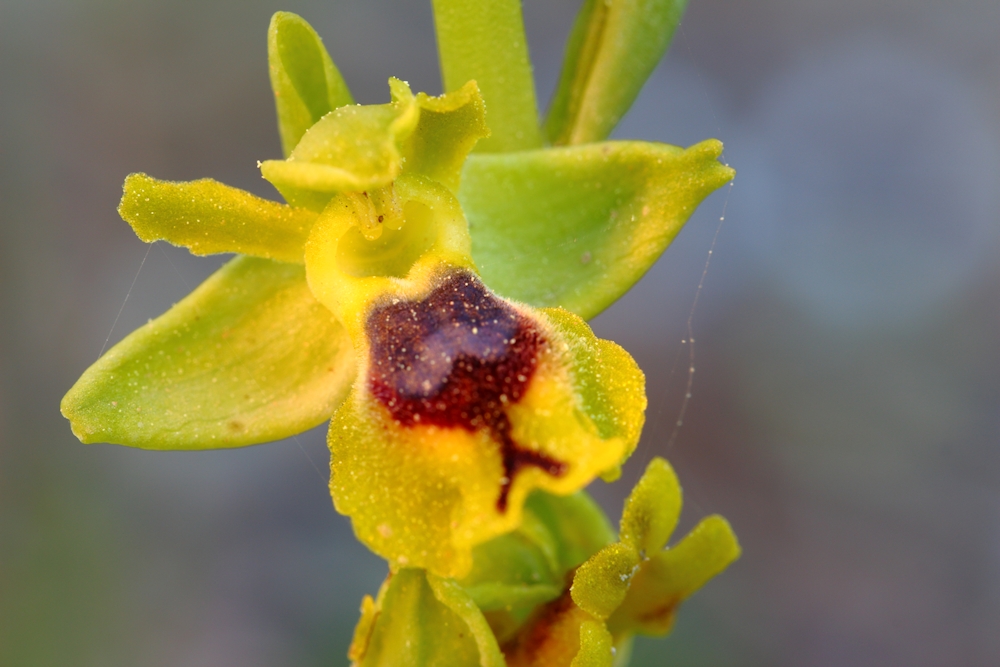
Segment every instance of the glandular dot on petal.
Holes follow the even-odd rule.
[[[556,477],[564,473],[567,465],[536,451],[519,446],[513,439],[506,407],[519,401],[523,396],[537,368],[539,355],[548,343],[536,322],[487,290],[474,274],[456,269],[442,276],[426,298],[410,301],[394,299],[375,306],[366,320],[366,331],[370,344],[369,389],[401,426],[431,425],[475,431],[486,428],[499,443],[504,470],[497,502],[498,511],[505,511],[510,487],[517,471],[525,466],[535,466]]]

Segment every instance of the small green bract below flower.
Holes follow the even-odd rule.
[[[721,145],[712,139],[685,149],[660,144],[602,141],[625,112],[667,45],[685,2],[586,2],[571,35],[562,78],[548,119],[540,128],[518,1],[435,0],[434,7],[446,91],[441,97],[413,93],[406,83],[391,78],[388,104],[357,106],[317,34],[295,14],[277,13],[268,32],[270,71],[285,159],[260,162],[261,171],[288,203],[274,203],[208,179],[178,184],[135,173],[127,178],[119,211],[143,241],[166,240],[200,254],[235,252],[237,256],[167,313],[131,334],[88,369],[63,400],[62,409],[79,439],[155,449],[199,449],[244,446],[288,437],[330,419],[331,492],[337,509],[351,517],[358,538],[389,561],[393,573],[376,601],[366,599],[351,656],[359,664],[541,664],[604,665],[634,632],[667,632],[677,603],[737,556],[736,542],[723,519],[709,518],[675,548],[662,551],[679,512],[679,488],[666,462],[654,462],[626,506],[619,543],[582,488],[597,476],[612,480],[639,440],[646,405],[643,374],[623,348],[595,337],[585,322],[619,297],[650,267],[704,197],[733,176],[719,161]]]

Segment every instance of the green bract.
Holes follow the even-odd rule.
[[[596,337],[585,322],[624,293],[656,260],[703,198],[733,177],[714,139],[685,148],[634,141],[602,142],[629,106],[668,44],[684,1],[587,0],[573,30],[558,91],[544,127],[540,127],[519,1],[433,0],[445,94],[432,97],[392,78],[387,104],[357,106],[316,32],[300,17],[280,11],[268,30],[269,64],[284,158],[260,162],[261,171],[287,202],[271,202],[208,179],[178,184],[135,173],[126,179],[119,212],[143,241],[165,240],[200,254],[231,252],[239,255],[164,315],[132,333],[89,368],[61,402],[79,439],[155,449],[201,449],[247,445],[281,439],[330,419],[331,491],[337,509],[351,517],[358,538],[390,562],[391,574],[376,599],[366,598],[350,657],[363,665],[609,665],[635,632],[666,633],[676,605],[739,554],[734,537],[722,518],[709,517],[674,548],[663,549],[680,513],[680,488],[666,461],[654,461],[626,504],[618,542],[599,508],[580,490],[597,476],[613,480],[639,440],[646,404],[643,375],[627,351]]]

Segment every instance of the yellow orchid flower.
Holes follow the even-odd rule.
[[[642,372],[621,347],[595,337],[585,322],[620,296],[650,267],[704,197],[733,176],[718,160],[722,145],[712,139],[686,149],[661,144],[601,141],[625,111],[668,42],[683,3],[658,0],[645,15],[629,4],[586,3],[570,41],[564,75],[545,128],[539,127],[518,1],[434,0],[446,94],[414,94],[406,83],[391,78],[388,104],[357,106],[315,31],[300,16],[276,13],[268,33],[270,71],[285,159],[260,162],[261,171],[288,203],[275,203],[208,179],[178,184],[135,173],[126,179],[119,212],[144,241],[166,240],[200,254],[238,252],[235,258],[161,317],[132,333],[89,368],[61,402],[78,438],[153,449],[202,449],[251,445],[290,436],[330,419],[331,493],[337,509],[351,517],[357,536],[401,573],[418,567],[436,596],[462,598],[449,580],[475,575],[477,551],[539,519],[532,498],[571,496],[599,475],[612,480],[639,440],[646,405]]]

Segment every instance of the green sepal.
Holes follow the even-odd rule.
[[[262,175],[274,185],[290,204],[320,212],[337,192],[362,192],[387,186],[398,177],[403,169],[441,182],[456,191],[465,157],[479,139],[488,134],[483,101],[474,82],[441,97],[432,97],[422,93],[414,95],[405,83],[396,79],[389,79],[392,100],[389,104],[340,107],[322,118],[305,133],[287,160],[271,160],[260,163]]]
[[[376,601],[363,604],[363,614],[349,655],[358,667],[394,667],[402,665],[409,667],[504,667],[504,659],[486,620],[469,596],[453,581],[426,575],[423,570],[404,568],[390,575],[380,591]]]
[[[444,87],[446,91],[456,91],[471,80],[476,81],[485,100],[488,113],[487,120],[493,134],[475,147],[478,152],[504,152],[537,148],[542,145],[531,64],[524,29],[520,0],[492,0],[488,2],[468,2],[464,0],[433,0],[434,17]]]
[[[556,598],[562,594],[566,581],[566,574],[602,548],[614,541],[613,531],[599,506],[582,490],[568,496],[559,496],[536,490],[526,502],[522,522],[516,530],[477,546],[473,551],[473,568],[459,582],[483,611],[506,609],[521,621],[533,607]]]
[[[613,640],[612,636],[603,623],[595,621],[584,621],[580,626],[580,648],[570,664],[570,667],[612,667],[615,657]]]
[[[733,170],[717,162],[723,146],[718,141],[708,140],[687,148],[641,142],[613,142],[499,155],[472,154],[467,161],[458,197],[467,216],[473,241],[473,257],[484,281],[499,294],[537,306],[563,306],[588,320],[616,300],[650,268],[705,196],[733,178]]]
[[[559,597],[563,589],[563,581],[552,561],[556,548],[552,536],[544,525],[526,509],[518,529],[489,541],[474,548],[472,570],[458,581],[483,611],[530,609],[537,605]]]
[[[284,155],[289,155],[307,130],[321,118],[335,108],[354,103],[351,93],[316,32],[304,19],[290,12],[277,12],[272,17],[268,31],[268,56],[270,80],[275,99],[279,129]]]
[[[659,552],[665,546],[677,523],[680,514],[682,501],[681,489],[675,473],[671,467],[664,459],[657,457],[650,462],[646,470],[626,500],[620,525],[621,541],[631,546],[645,556]]]
[[[614,531],[603,511],[584,490],[567,496],[559,496],[536,490],[527,500],[525,506],[526,510],[539,519],[549,532],[556,547],[556,559],[559,573],[565,573],[578,566],[599,550],[615,541]]]
[[[307,288],[303,266],[247,257],[233,259],[169,311],[130,334],[90,367],[64,397],[60,407],[78,438],[85,443],[106,442],[150,449],[204,449],[242,446],[275,440],[296,434],[327,420],[346,395],[355,376],[354,350],[345,331],[326,308],[318,303]]]
[[[453,579],[443,578],[427,573],[427,581],[436,598],[464,621],[476,644],[479,655],[479,666],[484,667],[505,667],[505,662],[492,630],[479,608],[467,593]],[[441,663],[434,662],[429,664],[436,665]]]
[[[662,635],[670,632],[678,605],[739,557],[741,551],[734,533],[726,520],[718,515],[712,515],[703,520],[675,546],[657,553],[642,563],[622,604],[608,620],[608,627],[615,636],[621,632],[638,632],[651,635]]]
[[[628,544],[614,543],[604,548],[581,565],[576,571],[570,591],[576,605],[596,618],[603,620],[609,617],[621,604],[628,592],[634,575],[638,571],[641,559],[637,551]]]
[[[317,215],[309,210],[292,207],[262,199],[242,190],[208,179],[186,182],[162,181],[137,172],[126,177],[118,212],[144,242],[163,240],[189,249],[193,254],[200,255],[233,252],[285,262],[303,263],[303,247]]]
[[[561,77],[544,127],[548,140],[557,145],[571,145],[605,140],[637,97],[642,87],[668,47],[688,0],[586,0],[578,15],[568,40]]]

